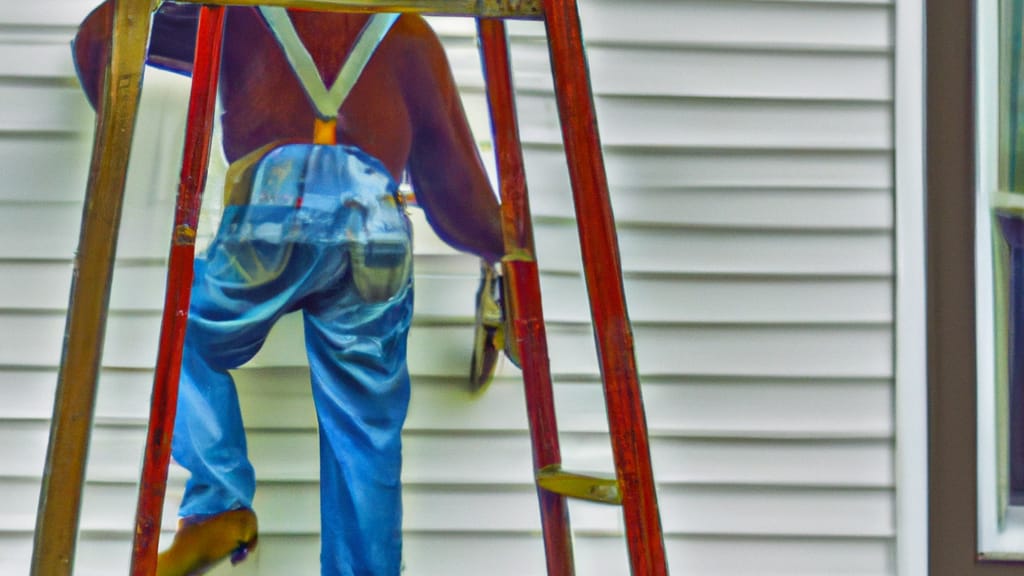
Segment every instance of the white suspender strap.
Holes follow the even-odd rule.
[[[335,118],[342,105],[380,43],[400,15],[392,13],[377,13],[372,15],[352,47],[334,83],[328,91],[311,56],[299,37],[284,7],[262,6],[260,10],[320,118],[326,121]]]

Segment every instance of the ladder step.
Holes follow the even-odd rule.
[[[380,12],[418,13],[441,16],[464,16],[539,20],[544,18],[541,0],[339,0],[179,0],[185,3],[194,4],[252,6],[277,6],[325,11]]]
[[[607,504],[622,505],[622,495],[616,478],[600,477],[564,471],[558,463],[541,469],[536,475],[537,485],[550,492],[569,497]]]

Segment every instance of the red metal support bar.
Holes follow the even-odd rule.
[[[510,300],[507,310],[513,320],[513,334],[520,352],[533,450],[535,474],[549,466],[561,464],[561,460],[537,263],[535,259],[530,209],[528,201],[523,158],[517,120],[505,23],[500,20],[479,20],[478,24],[499,178],[506,257],[503,261],[506,283],[505,298]],[[538,488],[548,576],[570,576],[574,574],[574,560],[567,502],[564,496]]]
[[[171,451],[171,441],[175,419],[182,352],[187,323],[192,282],[196,231],[209,158],[221,54],[224,8],[204,6],[200,13],[185,140],[185,144],[170,253],[165,300],[146,447],[138,499],[131,571],[131,576],[152,576],[156,571],[159,538]]]
[[[585,272],[603,380],[616,468],[623,498],[624,516],[632,570],[634,576],[660,576],[668,573],[649,451],[646,422],[637,373],[633,337],[628,318],[621,273],[621,263],[596,117],[576,0],[545,0],[544,6],[555,88],[573,192]]]
[[[519,132],[505,21],[493,19],[479,19],[478,26],[489,107],[492,120],[492,132],[498,168],[505,250],[508,255],[526,251],[531,257],[534,253],[534,242],[526,184],[525,171]]]

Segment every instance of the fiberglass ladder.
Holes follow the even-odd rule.
[[[408,12],[477,18],[499,173],[502,219],[506,256],[503,260],[506,306],[523,373],[548,576],[571,576],[574,570],[567,496],[622,505],[631,570],[634,576],[663,576],[667,569],[631,330],[626,310],[619,254],[576,0],[176,0],[202,5],[185,140],[185,151],[170,252],[169,273],[135,531],[131,576],[154,575],[190,289],[199,204],[209,155],[225,5],[261,5],[366,12]],[[97,123],[50,438],[38,515],[31,574],[35,576],[71,575],[89,440],[127,166],[154,0],[114,0],[114,24],[111,57]],[[544,19],[546,29],[605,395],[617,478],[603,479],[562,471],[539,281],[514,100],[505,23],[504,18]]]

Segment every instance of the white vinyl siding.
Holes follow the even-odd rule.
[[[895,574],[893,242],[893,4],[880,0],[582,0],[584,27],[620,241],[671,572],[696,576],[883,576]],[[0,407],[0,575],[26,575],[90,147],[92,115],[74,79],[67,43],[93,0],[38,0],[0,3]],[[414,395],[405,433],[405,575],[541,575],[544,561],[519,371],[505,361],[493,386],[478,398],[465,393],[478,263],[445,247],[422,225],[417,227],[416,318],[409,342]],[[187,86],[153,72],[130,175],[89,468],[76,575],[125,573],[157,337]],[[568,183],[541,24],[511,23],[519,109],[542,276],[563,455],[571,469],[610,472],[612,463]],[[259,356],[237,375],[259,485],[256,504],[262,528],[260,552],[247,563],[213,573],[238,576],[318,573],[319,521],[316,429],[298,317],[282,321]],[[619,576],[628,573],[621,515],[614,507],[572,504],[578,575]],[[432,20],[446,44],[487,164],[492,165],[482,78],[470,20]],[[174,467],[164,527],[170,535],[185,476]]]

